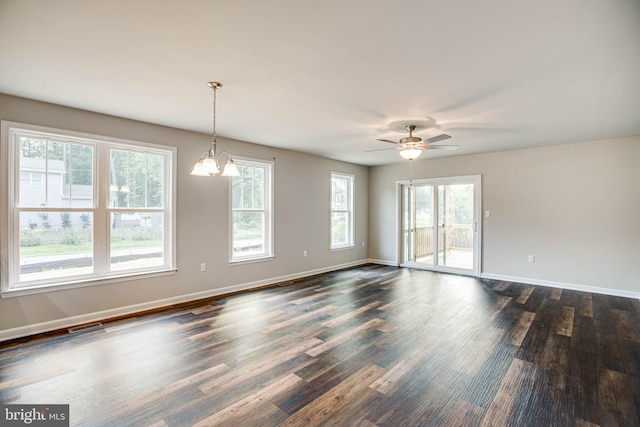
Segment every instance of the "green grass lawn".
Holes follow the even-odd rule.
[[[20,247],[20,257],[29,257],[55,255],[92,252],[93,245],[90,241],[85,243],[77,244],[56,244],[25,247]],[[114,250],[132,248],[137,248],[158,246],[162,246],[162,239],[154,239],[150,240],[114,240],[111,245],[111,249]]]

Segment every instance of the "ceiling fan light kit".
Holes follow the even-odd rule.
[[[421,155],[422,151],[421,149],[411,148],[406,148],[408,149],[401,150],[399,153],[404,159],[409,160],[413,160],[417,158]]]
[[[219,162],[219,157],[224,154],[229,158],[221,175],[224,176],[238,176],[240,175],[236,165],[233,161],[231,154],[225,151],[216,154],[216,148],[217,144],[216,137],[216,101],[217,89],[223,85],[221,83],[213,81],[208,83],[208,86],[212,88],[214,93],[213,98],[213,120],[212,147],[207,151],[201,153],[200,158],[194,165],[191,175],[198,176],[213,176],[220,173]]]
[[[402,137],[399,141],[395,141],[384,139],[378,139],[378,141],[386,142],[398,145],[399,153],[404,159],[413,160],[420,156],[423,149],[430,149],[453,150],[457,149],[458,147],[454,145],[432,145],[430,144],[451,138],[451,135],[443,134],[439,135],[423,140],[422,138],[413,136],[413,132],[417,126],[412,124],[404,126],[409,133],[409,137]],[[379,151],[377,150],[369,150],[372,151]]]

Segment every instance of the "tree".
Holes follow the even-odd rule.
[[[62,227],[66,229],[71,227],[71,214],[68,212],[62,212],[60,213],[61,223]]]
[[[90,215],[86,213],[84,213],[80,215],[80,219],[82,223],[82,228],[85,229],[90,227]]]
[[[112,150],[110,162],[111,168],[111,184],[117,188],[117,207],[160,207],[164,204],[162,198],[163,194],[164,160],[163,156],[150,153],[143,153],[126,150]]]

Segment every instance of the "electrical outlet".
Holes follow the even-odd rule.
[[[534,263],[535,261],[535,256],[533,255],[529,255],[528,258],[528,262],[530,263]]]
[[[303,257],[307,257],[308,256],[308,252],[306,251],[307,250],[303,251]]]
[[[364,248],[366,246],[365,241],[362,241],[362,247]]]
[[[201,263],[200,267],[200,271],[203,272],[207,271],[206,270],[206,263]]]

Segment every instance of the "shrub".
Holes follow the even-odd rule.
[[[73,229],[67,229],[61,243],[69,245],[73,245],[81,243],[81,237],[77,231]]]
[[[31,247],[38,246],[42,245],[42,239],[37,233],[32,230],[22,229],[20,232],[20,247]]]

